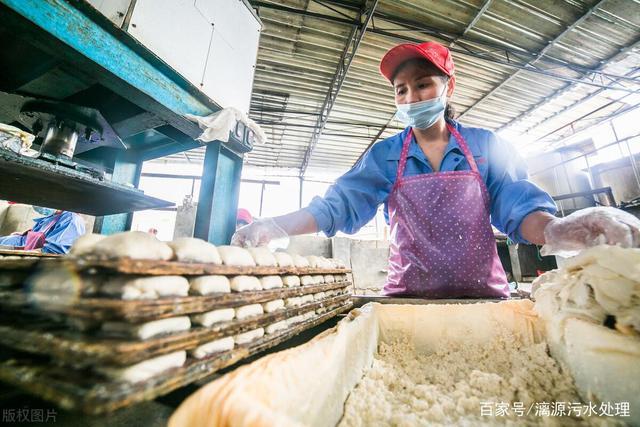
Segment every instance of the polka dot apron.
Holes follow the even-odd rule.
[[[489,217],[489,197],[488,192],[465,140],[453,126],[447,124],[448,130],[456,139],[471,167],[471,171],[454,171],[436,172],[407,177],[403,176],[413,132],[411,128],[404,140],[395,183],[388,200],[390,227],[390,255],[387,281],[383,293],[390,296],[416,296],[428,298],[455,298],[464,297],[487,298],[505,298],[509,296],[508,283],[498,255]]]

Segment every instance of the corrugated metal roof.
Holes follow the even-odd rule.
[[[414,0],[380,0],[354,57],[319,138],[309,157],[307,172],[332,170],[338,172],[348,169],[371,143],[401,131],[402,125],[392,118],[395,111],[392,88],[378,72],[378,64],[385,51],[400,42],[434,40],[451,47],[456,67],[456,88],[452,102],[462,123],[497,130],[521,148],[542,147],[621,109],[639,103],[639,97],[629,93],[640,89],[640,3],[635,0]],[[356,0],[251,0],[264,24],[257,61],[250,116],[263,126],[270,140],[247,156],[246,163],[257,166],[299,168],[303,165],[326,97],[359,12],[368,3]]]

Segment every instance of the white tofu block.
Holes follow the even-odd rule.
[[[285,252],[276,252],[273,254],[276,260],[278,266],[283,267],[289,267],[294,266],[294,262],[292,256],[289,254]]]
[[[75,241],[69,251],[69,254],[75,256],[80,256],[87,255],[93,253],[93,247],[99,242],[107,237],[106,235],[96,234],[90,233],[81,236]]]
[[[287,322],[288,326],[294,325],[303,321],[304,321],[304,316],[302,315],[297,315],[287,319]]]
[[[315,280],[314,280],[313,276],[308,275],[307,275],[300,276],[300,279],[301,285],[305,286],[306,285],[311,285],[315,284]]]
[[[287,329],[288,325],[286,320],[284,320],[268,325],[265,329],[266,334],[273,334],[277,332],[282,330]]]
[[[178,317],[156,320],[139,324],[132,324],[124,322],[110,321],[104,322],[101,328],[103,332],[133,337],[144,340],[155,336],[178,332],[186,331],[190,329],[191,323],[187,315]]]
[[[334,275],[329,275],[331,274],[324,276],[324,282],[327,283],[334,283],[335,281]]]
[[[309,267],[314,268],[318,268],[319,266],[320,257],[318,256],[312,255],[304,257],[307,259],[307,260],[309,264]]]
[[[325,292],[318,292],[313,295],[314,301],[319,301],[325,298],[326,296]]]
[[[113,276],[108,279],[101,288],[101,292],[110,296],[119,297],[126,300],[147,299],[156,299],[161,297],[180,296],[187,296],[189,291],[189,283],[187,279],[181,276],[155,276],[141,277]]]
[[[300,297],[291,297],[285,299],[285,303],[286,307],[294,307],[298,306],[302,304],[302,298]]]
[[[174,253],[174,259],[183,262],[190,262],[205,263],[222,264],[222,261],[217,249],[214,245],[201,239],[189,237],[183,237],[168,243]]]
[[[305,257],[295,254],[291,254],[295,267],[302,268],[308,267],[310,266],[309,262]]]
[[[314,297],[313,294],[306,294],[308,295],[303,295],[301,298],[301,302],[302,304],[306,304],[314,301]]]
[[[133,259],[162,260],[170,260],[173,256],[173,251],[166,243],[162,242],[152,235],[148,233],[139,231],[126,231],[128,232],[117,233],[100,240],[92,246],[91,254],[99,257],[108,258],[118,258],[127,257]]]
[[[283,282],[284,286],[289,287],[300,286],[301,284],[300,277],[296,275],[287,275],[282,277]]]
[[[235,343],[239,345],[247,344],[258,339],[263,336],[265,332],[264,328],[260,328],[239,334],[235,336]]]
[[[271,251],[266,247],[252,247],[247,249],[253,258],[257,266],[277,266],[277,262],[275,257]]]
[[[282,309],[285,307],[285,303],[283,299],[278,299],[276,300],[270,301],[262,304],[264,312],[269,313]]]
[[[179,351],[149,359],[127,367],[95,367],[97,371],[112,379],[132,383],[148,380],[152,377],[171,369],[183,366],[186,360],[186,351]]]
[[[221,258],[223,264],[227,265],[236,266],[256,266],[256,264],[250,252],[249,253],[246,249],[235,246],[219,246],[217,248]]]
[[[191,316],[193,323],[207,327],[217,323],[225,322],[233,320],[235,316],[235,308],[222,308],[224,309],[219,309],[200,314],[193,315]]]
[[[207,295],[217,293],[228,293],[231,291],[230,282],[226,276],[218,275],[208,275],[189,278],[190,290],[190,294],[201,295]]]
[[[263,314],[264,312],[263,308],[261,304],[251,304],[245,306],[239,307],[235,309],[235,313],[236,319],[241,320],[251,317]]]
[[[334,275],[335,282],[342,282],[347,281],[347,275],[345,274],[338,274]]]
[[[216,353],[218,353],[233,350],[235,342],[233,337],[226,337],[221,339],[220,339],[206,343],[195,348],[189,351],[190,355],[196,358],[200,359]]]
[[[81,295],[88,295],[95,294],[101,288],[104,281],[102,276],[90,275],[79,275],[65,266],[44,268],[31,275],[25,276],[26,272],[19,271],[2,271],[4,277],[0,280],[8,284],[28,284],[30,294],[40,300],[41,295],[44,299],[46,303],[46,297],[60,299],[60,301],[70,303]]]
[[[232,291],[239,292],[257,290],[261,290],[262,286],[260,281],[257,277],[253,276],[248,276],[242,275],[231,278],[230,282],[230,286]]]
[[[325,282],[324,275],[313,275],[312,277],[315,284],[322,284]]]
[[[317,261],[318,268],[329,269],[335,268],[334,264],[330,261],[330,259],[323,257],[319,257],[318,262]]]
[[[283,280],[280,276],[274,275],[270,275],[268,276],[263,276],[259,278],[261,285],[262,289],[266,289],[281,288],[283,287]]]

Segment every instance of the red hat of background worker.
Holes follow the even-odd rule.
[[[454,73],[454,65],[451,53],[448,48],[436,42],[428,41],[423,43],[417,44],[410,43],[398,45],[388,51],[381,60],[380,67],[380,72],[389,82],[393,83],[392,79],[398,67],[407,60],[419,58],[425,59],[431,63],[448,77],[453,77]]]
[[[237,212],[237,221],[242,221],[248,224],[250,224],[253,222],[253,218],[249,211],[248,210],[243,208],[239,208]]]

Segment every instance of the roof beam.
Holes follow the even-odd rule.
[[[355,19],[350,19],[338,17],[310,11],[306,10],[297,9],[292,7],[261,1],[251,1],[251,5],[258,8],[262,7],[267,9],[271,9],[289,13],[312,17],[323,20],[350,25],[355,25],[359,22]]]
[[[365,0],[357,16],[357,24],[352,29],[340,58],[339,62],[323,103],[320,116],[318,116],[313,134],[301,165],[300,176],[303,177],[309,164],[310,159],[327,122],[330,113],[341,89],[350,66],[373,15],[379,0]]]
[[[395,116],[395,112],[394,112],[385,124],[380,128],[378,132],[356,160],[353,164],[353,166],[359,162],[366,153],[378,140],[390,124]]]
[[[515,57],[519,59],[523,56],[531,58],[531,60],[540,59],[540,52],[536,51],[530,51],[521,47],[512,48],[495,42],[491,42],[480,38],[469,37],[467,34],[464,41],[485,47],[488,51],[478,52],[473,52],[468,47],[456,48],[451,48],[450,51],[462,54],[470,54],[483,59],[509,66],[512,58]],[[439,38],[447,42],[451,42],[455,40],[460,45],[463,41],[459,33],[452,33],[433,27],[427,26],[420,22],[381,13],[375,13],[374,18],[383,20],[398,25],[406,27],[431,36]],[[552,57],[548,56],[544,60],[578,72],[594,71],[592,69]],[[509,61],[504,61],[485,55],[497,53],[496,52],[503,53]],[[375,32],[380,29],[380,34],[389,33],[390,29],[383,29],[378,26],[378,28],[371,28],[367,31]],[[604,76],[611,77],[621,77],[615,75],[604,73],[599,73]],[[514,65],[523,66],[526,62]],[[397,37],[402,38],[403,37],[396,34]],[[425,40],[419,40],[420,43]]]
[[[531,58],[531,61],[539,59],[539,54],[535,52],[530,52],[524,49],[516,49],[510,48],[480,39],[465,37],[464,41],[466,41],[492,49],[488,51],[473,51],[465,47],[451,47],[450,50],[455,53],[472,57],[511,68],[519,69],[564,81],[572,82],[576,80],[560,74],[542,70],[531,66],[526,63],[519,63],[513,62],[513,57],[525,56]],[[399,25],[407,27],[444,40],[450,43],[454,41],[460,45],[463,41],[459,34],[450,33],[423,25],[417,22],[404,19],[384,14],[375,13],[374,17]],[[615,78],[629,80],[637,83],[639,79],[635,79],[603,72],[595,69],[591,69],[547,56],[545,60],[577,72],[584,72],[609,78]],[[307,16],[315,16],[332,22],[355,25],[355,23],[338,17],[309,12],[301,9],[286,7],[287,12]],[[412,38],[402,34],[393,32],[387,29],[377,28],[368,28],[367,31],[376,34],[409,42],[419,43],[425,40]],[[252,5],[268,9],[282,10],[280,6],[260,1],[251,1]],[[494,56],[498,52],[504,53],[507,59],[498,58]],[[593,83],[584,83],[596,87],[603,87],[605,86]],[[334,0],[329,3],[336,3]]]
[[[457,36],[449,45],[449,47],[453,47],[457,42],[461,38],[465,37],[467,34],[475,25],[481,18],[490,6],[493,0],[485,0],[485,1],[481,8],[468,25],[466,26],[461,35]]]
[[[568,92],[574,89],[579,83],[569,83],[563,88],[555,92],[550,96],[545,98],[518,115],[497,129],[496,132],[504,129],[512,125],[526,117],[535,110],[548,102],[565,95]],[[523,133],[526,133],[534,127],[539,125],[544,121],[548,120],[592,98],[607,89],[605,88],[601,88],[590,94],[563,108],[553,115],[542,120],[527,128]],[[617,58],[640,46],[640,39],[636,39],[634,42],[624,47],[601,64],[597,69],[601,69]],[[637,72],[636,68],[625,74],[625,77],[633,77]],[[581,78],[585,78],[590,74],[585,72]],[[618,82],[622,79],[614,79],[614,83]]]
[[[591,120],[595,119],[587,119],[591,116],[600,111],[605,110],[615,104],[620,104],[625,105],[621,98],[609,102],[608,103],[597,108],[550,132],[536,139],[534,142],[540,141],[568,127],[572,127],[572,135],[586,130],[621,114],[637,107],[637,105],[624,108],[618,105],[617,110],[604,118],[596,118],[594,123],[577,130],[574,130],[574,125],[582,121]],[[566,139],[568,137],[564,137],[559,140],[552,140],[549,145],[553,144],[559,141]]]
[[[464,49],[450,48],[452,52],[473,57],[482,60],[502,65],[507,67],[542,75],[562,81],[573,82],[578,82],[589,86],[608,89],[614,89],[606,85],[580,80],[540,69],[528,63],[522,64],[518,64],[505,60],[489,57],[482,53],[474,52]],[[373,33],[396,39],[417,43],[421,43],[423,40],[412,38],[385,30],[376,28],[367,30]],[[610,78],[619,78],[632,81],[638,83],[639,81],[632,78],[604,73],[597,71],[589,70],[588,72]],[[628,92],[633,92],[632,90],[616,88],[615,89]]]
[[[539,52],[535,58],[526,63],[526,67],[532,67],[561,39],[580,25],[594,13],[606,0],[600,0],[599,2],[589,9],[579,18],[572,24],[566,28],[552,40],[550,40],[544,48]],[[522,70],[518,70],[501,82],[483,96],[458,117],[458,119],[462,119],[495,93],[515,79],[520,74]]]

